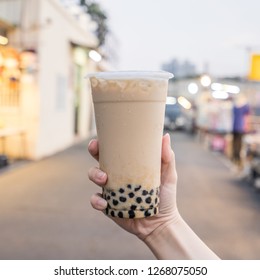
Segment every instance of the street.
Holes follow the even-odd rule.
[[[92,194],[100,189],[88,180],[88,169],[97,162],[87,153],[87,142],[83,142],[53,156],[37,162],[29,163],[0,174],[0,259],[154,259],[153,255],[145,245],[134,236],[121,229],[103,214],[93,210],[88,200]],[[177,200],[180,213],[191,227],[212,250],[223,259],[260,259],[260,194],[246,182],[236,177],[224,163],[223,156],[210,152],[195,138],[180,132],[173,132],[171,136],[173,148],[175,152],[178,177],[178,185]]]

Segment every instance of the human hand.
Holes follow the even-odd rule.
[[[150,217],[133,219],[125,219],[112,217],[108,216],[121,227],[127,231],[137,236],[142,240],[143,240],[159,227],[164,227],[180,218],[177,207],[176,200],[177,172],[176,174],[174,151],[171,148],[171,143],[169,134],[165,134],[162,139],[161,179],[160,192],[160,197],[159,214]],[[101,187],[105,185],[107,180],[107,174],[102,171],[97,167],[92,167],[89,171],[89,179]],[[101,194],[97,193],[91,197],[90,203],[94,209],[102,211],[107,208],[107,202],[103,199]],[[90,154],[98,161],[99,155],[98,141],[95,139],[90,141],[88,148]]]

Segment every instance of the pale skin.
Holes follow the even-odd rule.
[[[151,217],[136,219],[126,219],[110,217],[113,221],[125,230],[135,235],[143,241],[151,250],[157,259],[219,259],[217,255],[211,250],[207,246],[193,231],[182,218],[178,210],[176,201],[177,175],[175,163],[175,156],[171,146],[171,142],[169,134],[165,134],[162,139],[161,179],[159,214]],[[99,186],[105,186],[107,179],[107,174],[102,171],[97,167],[92,167],[89,171],[89,179]],[[102,197],[100,193],[92,195],[90,200],[92,207],[97,210],[102,211],[107,207],[107,203]],[[89,153],[98,161],[99,157],[98,140],[92,139],[88,146]]]

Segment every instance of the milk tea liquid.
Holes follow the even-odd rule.
[[[106,214],[116,217],[125,218],[138,218],[151,216],[158,213],[161,160],[161,151],[165,106],[168,84],[168,78],[156,78],[145,75],[143,76],[123,77],[108,78],[95,76],[90,77],[95,114],[98,139],[99,141],[99,157],[100,169],[108,174],[108,180],[103,189],[103,197],[108,201],[108,206],[106,210]]]

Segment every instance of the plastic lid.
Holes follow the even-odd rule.
[[[164,71],[108,71],[106,72],[99,72],[91,73],[86,76],[86,78],[91,78],[93,77],[101,79],[125,79],[123,80],[132,79],[170,79],[174,77],[172,73]]]

